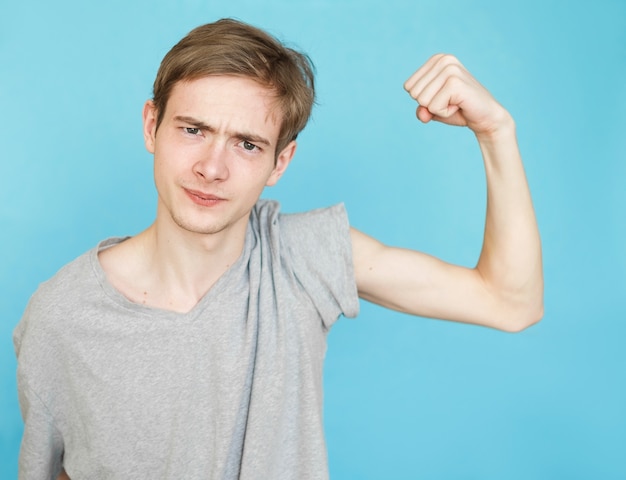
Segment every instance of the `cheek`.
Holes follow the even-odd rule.
[[[153,167],[153,173],[155,184],[159,190],[166,187],[167,183],[174,181],[181,176],[181,173],[177,167],[177,162],[167,161],[170,157],[162,155],[156,154],[155,153]]]
[[[261,190],[266,186],[271,186],[275,184],[279,176],[275,172],[273,161],[272,160],[272,164],[260,171],[257,177],[257,181]]]
[[[178,148],[174,145],[157,143],[156,145],[154,157],[154,170],[159,172],[164,175],[177,176],[186,168],[189,168],[189,164],[192,159],[188,153],[181,148]]]
[[[231,178],[238,178],[242,182],[249,184],[264,184],[274,170],[274,162],[266,158],[242,158],[234,155],[227,160],[227,166],[229,170]]]
[[[164,180],[165,175],[161,164],[155,159],[153,167],[153,177],[156,188],[158,192],[162,191]]]

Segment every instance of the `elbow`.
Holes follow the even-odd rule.
[[[509,333],[519,333],[536,324],[543,318],[544,310],[543,301],[536,304],[515,308],[513,312],[508,315],[508,319],[502,324],[500,329]]]
[[[544,312],[544,298],[543,281],[540,281],[527,284],[522,288],[501,290],[499,296],[500,314],[498,328],[509,333],[519,333],[536,324],[543,318]]]

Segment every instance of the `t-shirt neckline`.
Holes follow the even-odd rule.
[[[98,256],[99,252],[122,242],[131,237],[111,237],[101,241],[98,245],[89,252],[89,258],[94,275],[102,290],[108,298],[119,306],[147,316],[152,320],[159,318],[174,320],[193,320],[222,292],[226,289],[247,262],[254,242],[252,229],[248,223],[243,249],[239,257],[217,280],[194,306],[188,312],[182,312],[144,305],[133,301],[128,298],[108,281],[106,274],[100,263]]]

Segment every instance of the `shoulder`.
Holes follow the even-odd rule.
[[[302,236],[304,232],[311,233],[319,233],[324,234],[330,231],[335,231],[344,233],[348,233],[349,229],[349,223],[346,209],[343,203],[302,212],[292,213],[285,213],[281,211],[281,205],[276,201],[263,199],[258,201],[253,211],[252,222],[260,227],[279,227],[283,234]]]
[[[35,292],[30,301],[29,306],[32,308],[48,308],[62,302],[67,298],[67,294],[75,289],[75,287],[84,283],[85,277],[89,276],[91,269],[90,257],[96,253],[92,250],[84,253],[64,266],[49,279],[42,283]]]
[[[351,256],[351,249],[350,228],[345,206],[341,204],[295,213],[284,213],[280,211],[280,205],[277,201],[262,200],[257,203],[251,217],[251,226],[257,239],[262,243],[269,243],[275,251],[280,249],[281,254],[294,258],[314,255],[318,252],[333,255],[343,252]]]
[[[297,280],[295,283],[307,294],[320,314],[326,327],[330,327],[340,314],[350,317],[356,316],[359,308],[353,265],[350,229],[346,210],[343,204],[321,208],[299,213],[280,213],[278,203],[269,201],[261,201],[255,208],[251,221],[262,227],[254,234],[261,238],[257,244],[269,246],[269,257],[279,261],[282,269],[289,272],[289,278]]]
[[[28,303],[20,324],[38,323],[47,318],[54,316],[62,316],[69,311],[75,308],[76,304],[85,296],[85,292],[93,291],[99,288],[101,280],[98,270],[97,260],[98,250],[119,242],[119,239],[107,239],[97,246],[82,254],[58,270],[51,278],[40,284],[30,299]]]
[[[104,278],[120,291],[125,292],[129,289],[129,284],[133,283],[132,278],[136,282],[140,276],[140,272],[145,269],[144,255],[139,254],[143,251],[141,238],[145,232],[136,236],[117,240],[104,245],[100,245],[96,254],[92,260],[95,269]]]
[[[349,221],[344,205],[340,204],[298,213],[280,213],[278,202],[264,201],[257,204],[253,221],[259,225],[255,233],[260,239],[260,244],[269,244],[272,252],[280,252],[280,257],[299,272],[311,272],[316,274],[333,275],[344,266],[348,270],[352,268],[352,250]]]

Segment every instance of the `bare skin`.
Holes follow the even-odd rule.
[[[147,149],[155,154],[155,176],[159,197],[156,221],[147,230],[115,247],[101,253],[100,260],[111,282],[131,300],[154,307],[184,312],[190,310],[212,285],[240,255],[249,214],[264,186],[275,184],[290,162],[296,147],[293,141],[274,159],[274,150],[279,129],[269,91],[251,80],[232,77],[210,77],[177,85],[169,102],[164,120],[157,133],[155,126],[156,111],[149,101],[144,109],[144,133]],[[351,230],[357,286],[361,297],[378,304],[414,315],[466,322],[511,331],[518,331],[540,320],[543,307],[543,288],[540,241],[531,200],[516,139],[514,121],[505,109],[451,55],[436,55],[407,80],[404,87],[418,103],[417,116],[422,122],[436,121],[473,129],[482,152],[487,175],[488,201],[483,249],[475,269],[454,266],[419,252],[387,247],[355,229]],[[262,152],[242,152],[243,133],[267,140]],[[198,204],[189,190],[210,196]],[[253,162],[241,160],[243,154],[255,158]]]
[[[436,121],[451,125],[468,127],[474,132],[482,152],[487,176],[488,202],[483,247],[476,267],[470,269],[449,264],[419,252],[387,247],[358,231],[352,230],[356,277],[360,296],[375,303],[407,313],[422,316],[465,322],[514,332],[521,330],[539,321],[543,314],[543,281],[540,237],[516,138],[514,121],[508,113],[467,71],[456,58],[449,55],[435,55],[405,82],[405,89],[419,104],[416,115],[423,122]]]
[[[146,147],[154,156],[155,181],[158,193],[157,217],[154,223],[142,233],[101,253],[99,258],[110,282],[131,301],[155,308],[184,312],[191,310],[216,281],[239,257],[243,248],[249,214],[265,186],[274,185],[288,166],[297,146],[293,141],[275,156],[275,151],[279,133],[279,125],[270,91],[252,80],[236,77],[214,76],[177,84],[174,88],[161,125],[156,129],[156,110],[150,101],[144,106],[144,136]]]
[[[130,300],[153,308],[189,312],[242,252],[249,214],[265,186],[274,186],[292,160],[297,145],[292,141],[282,152],[275,152],[281,118],[272,101],[271,91],[247,78],[214,76],[175,85],[161,125],[156,129],[156,110],[149,100],[144,107],[144,137],[147,150],[154,154],[155,181],[159,195],[155,222],[144,232],[100,253],[99,259],[110,283]],[[483,247],[475,268],[452,265],[420,252],[390,247],[352,228],[351,233],[356,283],[361,298],[409,314],[470,323],[514,332],[538,322],[543,313],[543,283],[540,238],[515,133],[515,123],[507,111],[450,55],[434,55],[404,83],[405,89],[418,103],[417,118],[424,123],[435,121],[472,129],[483,155],[487,178],[488,200]],[[64,470],[57,480],[69,480]]]

